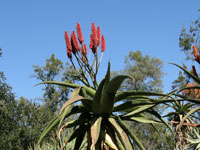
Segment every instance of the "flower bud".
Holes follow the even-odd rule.
[[[193,51],[195,58],[195,60],[199,60],[199,55],[197,49],[195,45],[193,45]]]
[[[66,32],[65,30],[65,37],[66,45],[67,49],[72,50],[72,48],[68,34],[67,30]]]
[[[77,28],[76,26],[77,30],[77,33],[79,42],[82,44],[84,40],[82,32],[81,27],[79,23],[77,23]]]
[[[93,43],[93,47],[97,47],[98,39],[95,25],[96,24],[92,23],[92,37]]]
[[[101,51],[104,52],[106,47],[104,35],[102,35],[101,40]]]

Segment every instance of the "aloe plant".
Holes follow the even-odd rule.
[[[200,136],[199,129],[198,128],[194,128],[190,131],[189,136],[186,140],[188,141],[187,149],[190,150],[199,150],[200,148]]]
[[[65,35],[67,47],[67,54],[74,68],[77,72],[77,76],[84,85],[81,85],[67,82],[47,81],[39,84],[55,84],[61,86],[65,86],[74,89],[69,100],[64,103],[60,110],[58,116],[51,121],[44,130],[37,144],[39,145],[52,129],[57,126],[58,130],[57,135],[59,140],[64,140],[64,144],[62,145],[62,149],[67,149],[68,143],[74,141],[73,149],[77,150],[84,145],[86,145],[87,149],[96,150],[110,149],[117,150],[131,150],[135,148],[133,142],[141,149],[144,150],[144,148],[140,141],[135,135],[133,131],[128,128],[125,121],[132,121],[144,123],[156,124],[163,123],[170,127],[164,119],[153,108],[159,104],[172,101],[171,94],[166,95],[158,93],[139,91],[119,91],[120,86],[125,79],[133,80],[132,78],[126,75],[119,75],[111,79],[110,76],[110,61],[108,64],[108,68],[105,76],[98,85],[96,78],[98,70],[105,48],[105,41],[104,36],[101,40],[101,56],[98,60],[98,48],[100,41],[100,29],[98,26],[97,31],[93,22],[92,27],[92,31],[90,47],[94,55],[94,59],[92,64],[89,63],[89,57],[86,56],[87,52],[80,27],[80,24],[77,24],[78,38],[82,48],[78,45],[74,33],[71,36],[71,44],[67,32],[65,32]],[[74,130],[63,139],[59,136],[68,128],[72,128]],[[72,54],[76,59],[79,67],[78,69],[72,59]],[[77,119],[71,120],[66,119],[73,115],[77,115]],[[145,112],[153,116],[158,119],[148,118],[145,114]]]

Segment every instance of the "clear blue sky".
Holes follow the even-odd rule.
[[[99,1],[89,0],[57,0],[36,0],[32,1],[24,0],[0,0],[0,46],[3,51],[3,56],[0,60],[0,69],[4,72],[8,82],[12,87],[17,96],[23,96],[27,98],[41,97],[42,93],[41,86],[33,87],[39,81],[29,76],[34,74],[32,65],[44,65],[47,58],[53,53],[64,62],[69,61],[67,60],[64,37],[64,31],[67,30],[70,32],[75,28],[77,22],[81,23],[82,31],[89,46],[89,35],[91,31],[91,23],[93,22],[101,27],[101,31],[105,37],[107,47],[101,67],[102,77],[107,67],[107,63],[110,58],[111,64],[112,70],[121,70],[124,66],[124,58],[130,51],[141,50],[143,54],[147,54],[153,57],[157,57],[164,61],[164,71],[168,73],[163,79],[164,91],[169,93],[172,81],[178,77],[178,69],[174,66],[168,64],[168,62],[174,62],[180,65],[185,58],[178,45],[178,40],[183,24],[188,28],[192,20],[197,18],[199,14],[197,10],[200,8],[200,0],[143,0],[138,1],[134,0],[103,0]]]

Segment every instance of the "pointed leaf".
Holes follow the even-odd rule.
[[[200,78],[199,78],[194,75],[192,75],[194,74],[190,72],[184,68],[174,63],[169,63],[172,64],[180,68],[181,69],[190,77],[195,81],[200,84]]]
[[[124,115],[126,117],[134,116],[134,115],[142,112],[151,108],[155,106],[155,104],[148,104],[150,105],[145,105],[138,108],[139,109],[134,110],[131,112]]]
[[[50,122],[52,123],[46,128],[45,129],[42,133],[38,141],[37,145],[39,145],[46,135],[59,123],[61,117],[59,116],[57,117],[55,117],[57,118],[52,121],[54,122]]]
[[[151,114],[155,116],[156,117],[168,127],[173,135],[174,135],[174,132],[172,128],[165,120],[159,113],[152,109],[148,112]]]
[[[94,120],[91,126],[91,136],[92,144],[90,148],[91,150],[95,150],[95,146],[99,137],[101,128],[101,125],[102,117],[98,117],[98,118]]]
[[[114,150],[118,150],[117,146],[115,144],[110,136],[110,134],[109,136],[106,132],[105,137],[105,142],[108,146]]]
[[[131,117],[130,120],[139,122],[144,123],[154,123],[156,124],[161,123],[152,119],[149,119],[145,117]]]
[[[117,117],[119,123],[122,128],[126,133],[130,135],[130,137],[135,141],[133,142],[137,142],[136,143],[141,150],[145,150],[142,144],[139,140],[134,134],[125,124],[126,123],[122,123],[124,122],[119,118],[121,117]]]
[[[68,136],[65,140],[66,143],[71,141],[76,138],[80,136],[84,136],[85,132],[86,133],[85,127],[86,126],[82,125],[80,127],[76,129],[71,133],[69,137]]]
[[[76,84],[64,82],[50,81],[44,81],[46,82],[42,82],[35,85],[36,86],[42,84],[53,84],[57,85],[64,86],[72,88],[77,88],[82,87],[86,89],[86,93],[92,97],[94,97],[96,91],[94,89],[87,87]]]
[[[139,107],[136,106],[143,106],[141,105],[151,104],[151,101],[146,99],[140,99],[138,100],[134,100],[125,102],[121,104],[119,104],[119,105],[114,107],[113,112],[122,111],[129,111],[134,110]]]
[[[186,116],[184,116],[180,123],[178,128],[180,129],[182,126],[184,122],[190,115],[199,110],[200,110],[200,107],[195,107],[197,108],[194,108],[188,112]]]
[[[102,94],[103,92],[104,94],[104,90],[105,91],[110,80],[110,62],[108,62],[108,66],[107,71],[105,78],[105,82],[103,90]]]
[[[134,90],[130,90],[132,91],[119,92],[116,94],[115,99],[116,102],[126,99],[127,99],[132,96],[168,96],[165,94],[153,92],[149,92]],[[169,94],[168,97],[171,97]]]
[[[68,106],[67,106],[62,114],[60,114],[61,119],[60,119],[58,127],[59,129],[61,125],[66,116],[71,113],[72,107],[74,106],[70,105]]]
[[[121,75],[114,77],[108,84],[105,91],[104,91],[103,95],[102,104],[101,103],[102,107],[102,112],[105,113],[110,114],[112,112],[115,100],[115,95],[117,91],[120,87],[122,83],[125,79],[130,78],[129,76],[124,75]]]
[[[109,121],[114,128],[114,129],[118,135],[122,143],[126,150],[131,150],[132,148],[132,146],[130,141],[126,133],[115,120],[116,119],[110,118],[109,117]]]
[[[61,114],[64,109],[71,104],[81,100],[82,99],[84,98],[81,96],[73,96],[73,97],[66,101],[61,108],[59,114]]]
[[[105,79],[103,79],[100,84],[96,92],[92,105],[92,112],[93,110],[94,114],[98,114],[98,115],[102,113],[101,103],[101,99],[103,87],[105,82]]]

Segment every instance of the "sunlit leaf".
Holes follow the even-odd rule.
[[[95,150],[95,146],[99,137],[101,128],[101,125],[102,117],[99,117],[93,121],[91,127],[91,132],[90,130],[91,136],[92,144],[90,148],[91,150]]]
[[[124,133],[124,131],[115,120],[116,119],[110,118],[109,119],[110,124],[111,123],[114,128],[114,129],[117,133],[122,143],[126,150],[130,150],[133,149],[129,139],[126,133],[125,131]]]
[[[115,95],[117,91],[120,87],[122,83],[125,79],[130,78],[129,76],[124,75],[120,75],[115,77],[108,83],[108,84],[106,88],[106,89],[103,94],[102,105],[102,112],[105,113],[110,114],[112,111],[114,105],[115,99]]]

